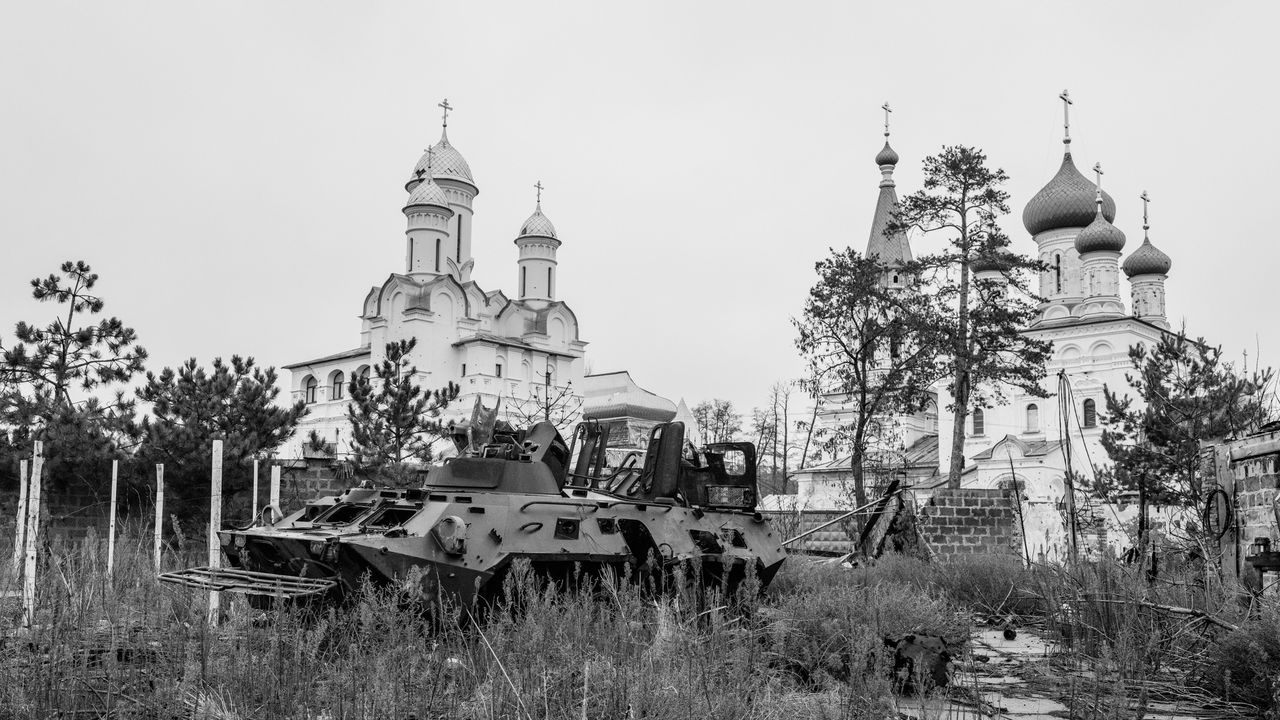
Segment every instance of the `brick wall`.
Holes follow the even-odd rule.
[[[1272,538],[1274,543],[1276,528],[1272,505],[1278,491],[1278,475],[1271,473],[1236,479],[1237,505],[1237,518],[1241,532],[1241,544],[1246,547],[1258,538]]]
[[[931,550],[940,558],[965,554],[988,553],[1003,553],[1018,554],[1019,547],[1016,512],[1012,496],[1006,490],[968,489],[938,489],[919,512],[919,528]]]

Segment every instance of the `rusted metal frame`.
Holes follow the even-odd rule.
[[[303,578],[231,569],[205,567],[161,574],[157,578],[163,582],[200,589],[251,594],[276,595],[291,597],[320,594],[329,591],[338,585],[336,580],[325,578]]]
[[[847,519],[870,508],[892,496],[902,493],[906,488],[901,488],[894,492],[888,494],[839,516],[818,526],[784,541],[780,544],[784,547],[796,541],[813,534],[830,526]]]
[[[530,506],[541,505],[546,505],[585,508],[593,512],[597,511],[602,506],[596,503],[583,503],[570,501],[550,500],[534,500],[526,503],[519,508],[519,512],[525,512]]]

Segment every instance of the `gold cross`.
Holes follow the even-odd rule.
[[[1149,230],[1148,215],[1148,209],[1149,197],[1148,193],[1145,189],[1140,196],[1143,203],[1143,220],[1144,238],[1146,238],[1147,232]]]
[[[447,128],[447,117],[448,113],[453,107],[449,105],[447,98],[441,103],[437,106],[443,108],[443,113],[442,126]]]
[[[1074,104],[1069,95],[1068,90],[1064,89],[1064,90],[1059,97],[1064,103],[1064,143],[1067,144],[1071,143],[1069,132],[1069,107]]]
[[[537,190],[537,201],[540,206],[540,202],[541,194],[543,187],[539,180],[534,186]]]
[[[889,116],[892,111],[887,101],[881,106],[885,113],[885,132],[884,134],[886,138],[889,136]]]

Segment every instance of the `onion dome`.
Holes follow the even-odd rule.
[[[1144,243],[1127,258],[1121,266],[1127,277],[1133,277],[1143,275],[1163,275],[1169,272],[1172,263],[1169,256],[1155,247],[1149,239],[1144,239]]]
[[[888,141],[886,140],[884,147],[875,157],[875,163],[879,166],[883,166],[887,165],[894,166],[899,162],[899,156],[891,147]]]
[[[443,189],[437,184],[429,173],[425,175],[425,179],[420,181],[411,193],[404,207],[421,206],[434,206],[451,211],[448,198]]]
[[[469,165],[455,147],[450,144],[446,131],[442,135],[440,141],[424,154],[415,166],[413,174],[406,184],[406,190],[413,190],[421,180],[429,165],[431,166],[431,173],[436,179],[457,180],[475,186]]]
[[[1107,251],[1118,252],[1123,249],[1126,241],[1124,233],[1105,218],[1104,211],[1100,209],[1095,214],[1095,219],[1075,238],[1075,248],[1081,256],[1092,252]]]
[[[534,212],[524,223],[520,231],[519,237],[546,237],[557,239],[555,228],[551,222],[542,212],[539,202]]]
[[[1095,219],[1096,210],[1095,205],[1096,186],[1081,174],[1074,165],[1069,151],[1064,157],[1059,171],[1031,200],[1024,209],[1023,216],[1024,225],[1030,234],[1035,235],[1043,231],[1061,228],[1089,226]],[[1115,202],[1104,191],[1102,213],[1106,221],[1113,221],[1115,217]]]

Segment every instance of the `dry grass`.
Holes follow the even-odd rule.
[[[286,609],[265,622],[239,599],[231,600],[223,624],[209,628],[202,593],[157,584],[151,571],[149,541],[127,533],[117,546],[115,579],[108,583],[101,541],[54,542],[41,566],[36,627],[22,632],[16,602],[5,606],[0,628],[5,644],[0,659],[0,706],[22,717],[71,716],[245,718],[695,718],[882,717],[889,700],[881,636],[910,630],[965,635],[965,619],[942,596],[856,572],[793,561],[770,592],[760,594],[751,581],[732,598],[714,591],[653,598],[623,578],[600,587],[563,591],[541,587],[527,571],[510,573],[508,595],[520,601],[494,610],[481,625],[458,614],[434,622],[396,598],[369,588],[348,607],[308,615]],[[199,547],[168,564],[200,563]],[[0,589],[17,589],[13,578],[2,576]]]
[[[1247,614],[1227,589],[1202,587],[1173,577],[1151,586],[1137,573],[1118,565],[1023,569],[1017,561],[990,557],[936,565],[900,557],[884,558],[873,567],[849,570],[794,558],[763,595],[750,583],[732,598],[711,591],[654,598],[623,578],[601,586],[560,591],[541,587],[523,567],[508,575],[508,596],[518,599],[476,624],[460,613],[433,621],[395,597],[368,589],[346,607],[308,615],[285,609],[264,620],[240,600],[223,599],[228,612],[221,626],[208,627],[202,593],[157,584],[151,571],[149,538],[127,532],[118,545],[116,577],[108,583],[101,541],[53,542],[41,567],[36,627],[22,632],[17,604],[7,601],[0,616],[0,706],[16,717],[258,718],[794,718],[879,718],[894,714],[882,638],[917,631],[961,640],[971,632],[972,616],[1017,613],[1069,644],[1072,660],[1087,661],[1114,697],[1196,666],[1201,678],[1223,678],[1224,664],[1256,648],[1269,661],[1278,645],[1259,634],[1235,637],[1232,654],[1215,653],[1201,634],[1135,606],[1089,600],[1128,597],[1204,609],[1240,622]],[[200,564],[202,548],[174,549],[168,565]],[[1223,688],[1243,700],[1244,677],[1238,665]],[[1274,685],[1249,676],[1250,699]],[[6,566],[0,573],[0,591],[18,588]]]

